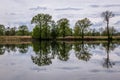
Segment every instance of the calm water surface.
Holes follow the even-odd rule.
[[[0,44],[0,80],[120,80],[120,44],[116,43],[104,42],[106,43],[97,43],[91,42],[93,43],[70,42],[35,42],[37,43],[27,44],[4,44]]]

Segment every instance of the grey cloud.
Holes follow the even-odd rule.
[[[90,5],[90,7],[97,8],[101,6],[98,5]]]
[[[102,7],[120,7],[120,4],[112,4],[110,5],[105,5]]]
[[[83,10],[80,8],[73,8],[69,7],[67,8],[59,8],[54,10],[59,11],[70,10]]]
[[[78,67],[62,67],[58,69],[69,70],[75,70],[80,68]]]
[[[84,17],[95,18],[99,18],[99,16],[100,18],[99,13],[93,14],[86,14],[82,13],[84,14],[63,14],[57,15],[57,18],[64,18],[62,17],[71,18],[75,18]]]
[[[29,10],[35,10],[33,11],[42,10],[47,10],[47,7],[42,7],[38,6],[34,8],[30,8]]]
[[[108,8],[109,7],[120,7],[120,4],[115,4],[103,5],[98,5],[94,4],[96,5],[92,4],[94,5],[88,5],[93,8],[104,7]]]
[[[11,13],[8,15],[16,15],[16,13]]]

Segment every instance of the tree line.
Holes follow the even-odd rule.
[[[22,36],[25,35],[30,35],[34,38],[43,39],[50,39],[48,38],[56,39],[58,37],[63,37],[63,38],[67,36],[78,36],[82,38],[83,40],[84,38],[84,36],[108,36],[108,38],[112,38],[110,37],[120,35],[120,32],[116,32],[118,31],[113,27],[111,27],[109,26],[110,18],[114,17],[114,14],[110,11],[106,11],[101,13],[101,17],[103,17],[103,19],[106,23],[106,27],[102,28],[98,29],[100,30],[92,29],[88,28],[93,25],[91,21],[87,18],[79,19],[81,20],[76,21],[74,28],[71,28],[70,25],[69,20],[66,18],[62,18],[55,22],[52,18],[52,16],[48,14],[45,14],[41,13],[34,16],[31,21],[31,24],[34,24],[35,27],[33,28],[32,32],[29,32],[28,27],[25,25],[19,26],[19,27],[17,30],[14,26],[14,28],[10,28],[10,27],[5,28],[4,25],[0,25],[0,35],[8,35],[6,36],[13,35],[11,36],[18,35]]]
[[[106,27],[104,28],[100,28],[99,31],[95,29],[90,29],[89,27],[93,25],[91,21],[87,18],[79,19],[81,20],[76,21],[75,25],[73,29],[71,27],[70,29],[70,24],[68,19],[66,18],[62,18],[55,22],[56,21],[52,20],[52,16],[48,14],[43,14],[43,13],[35,15],[32,19],[31,22],[33,24],[35,24],[35,26],[32,33],[32,37],[35,38],[43,39],[50,38],[56,39],[58,37],[63,37],[63,38],[67,36],[80,36],[83,40],[84,38],[84,36],[108,36],[108,39],[110,39],[113,37],[111,36],[116,36],[120,34],[114,27],[110,27],[109,24],[110,18],[114,17],[114,14],[110,11],[106,11],[102,13],[101,12],[101,16],[106,23]]]
[[[29,31],[27,26],[26,25],[22,25],[17,28],[15,27],[10,28],[12,27],[5,27],[4,25],[0,24],[0,36],[26,36],[31,35],[31,32]]]

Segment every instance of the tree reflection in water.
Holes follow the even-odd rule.
[[[52,63],[51,59],[52,59],[50,55],[49,57],[50,49],[50,43],[45,41],[46,42],[39,42],[33,43],[33,48],[36,54],[36,56],[31,56],[31,58],[33,61],[33,63],[38,64],[36,65],[41,66],[50,65]]]
[[[0,44],[0,55],[3,55],[5,53],[5,49],[3,45]]]
[[[5,50],[10,53],[10,51],[16,52],[17,50],[16,49],[16,45],[14,44],[5,44],[4,47],[5,45]]]
[[[17,46],[17,47],[20,53],[27,53],[28,49],[28,46],[30,45],[26,44],[20,44],[18,45]]]
[[[62,61],[67,61],[69,58],[69,51],[71,50],[72,46],[73,45],[67,44],[64,42],[63,42],[59,44],[59,50],[58,55],[58,59]]]
[[[27,53],[29,44],[0,44],[0,55],[2,55],[6,52],[5,51],[9,53],[12,52],[17,52],[17,50],[21,53]]]
[[[112,44],[112,42],[108,40],[107,44],[103,44],[103,46],[105,49],[107,54],[105,59],[104,60],[103,67],[108,68],[112,68],[113,64],[114,65],[116,64],[110,60],[110,56],[109,55],[110,51],[114,50],[116,48],[115,44]]]
[[[95,47],[100,46],[100,43],[95,44],[91,43],[92,44],[88,43],[90,44],[84,44],[84,42],[83,40],[80,44],[75,42],[74,45],[74,46],[73,45],[73,43],[71,42],[67,43],[69,42],[66,42],[62,41],[64,42],[48,41],[42,41],[40,42],[36,42],[32,44],[33,49],[35,53],[35,55],[32,55],[31,58],[33,62],[34,63],[39,66],[43,66],[52,64],[52,59],[55,59],[56,58],[62,61],[67,61],[69,60],[70,52],[73,49],[71,48],[74,47],[74,48],[76,58],[80,60],[87,61],[89,61],[92,56],[92,55],[89,51],[89,49],[95,49]],[[12,52],[12,53],[14,52],[18,52],[19,50],[19,53],[27,53],[30,45],[28,44],[6,44],[2,45],[1,43],[0,48],[0,55],[3,55],[6,51],[7,53]],[[108,41],[107,43],[103,43],[102,46],[105,48],[106,52],[106,58],[105,58],[103,63],[103,67],[108,68],[112,68],[113,64],[114,65],[116,64],[113,62],[111,62],[110,57],[110,51],[114,50],[118,45],[111,43],[113,42]]]
[[[39,66],[43,66],[52,64],[52,61],[51,60],[55,58],[57,56],[59,60],[63,61],[67,61],[69,58],[69,51],[71,50],[72,46],[71,44],[67,44],[64,42],[60,42],[60,43],[53,41],[55,42],[49,42],[43,41],[41,42],[33,43],[33,48],[36,54],[36,56],[31,56],[31,58],[33,62],[34,63],[38,65]]]
[[[89,61],[90,57],[91,59],[92,54],[90,54],[88,50],[88,46],[85,46],[84,42],[83,40],[81,44],[76,43],[74,46],[75,53],[76,57],[80,60]]]

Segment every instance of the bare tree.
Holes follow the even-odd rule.
[[[105,19],[103,20],[107,22],[107,31],[108,39],[110,39],[109,28],[109,22],[110,18],[114,17],[114,13],[113,15],[112,11],[106,11],[102,13],[101,16]]]

